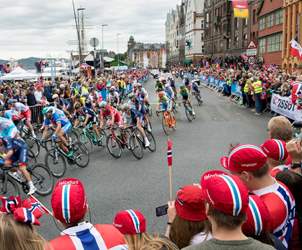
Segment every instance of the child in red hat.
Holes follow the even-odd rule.
[[[168,224],[166,232],[166,236],[170,238],[180,249],[188,246],[191,244],[195,244],[211,238],[211,235],[209,231],[210,227],[205,213],[204,200],[202,196],[202,190],[200,185],[188,185],[179,189],[176,195],[175,201],[169,202],[168,215]]]

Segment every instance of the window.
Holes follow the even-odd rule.
[[[234,18],[234,28],[237,29],[239,28],[239,23],[237,18]]]
[[[259,21],[259,30],[261,30],[265,29],[265,17],[261,17]]]
[[[278,25],[283,23],[283,10],[277,10],[275,13],[275,25]]]
[[[270,14],[266,16],[266,28],[269,28],[273,26],[274,24],[274,17],[273,19],[274,15],[272,14]]]
[[[259,39],[259,54],[261,55],[266,52],[266,47],[265,49],[266,42],[266,38],[261,38],[263,39]]]
[[[201,23],[201,29],[204,29],[204,20],[202,20]]]
[[[267,37],[267,52],[272,52],[281,51],[282,45],[282,34],[280,33],[278,34],[277,34]]]
[[[248,19],[246,18],[244,19],[243,20],[243,26],[247,26],[248,24]]]

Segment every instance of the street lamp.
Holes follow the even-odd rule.
[[[79,39],[80,37],[79,43],[81,48],[80,51],[80,56],[79,54],[80,58],[80,63],[82,63],[82,59],[84,47],[84,22],[83,18],[84,20],[83,11],[86,9],[82,7],[79,8],[77,8],[77,26],[79,30]],[[80,22],[80,13],[82,10],[81,23]]]
[[[102,33],[102,37],[101,42],[102,40],[101,49],[104,50],[104,27],[107,27],[109,25],[107,24],[102,24],[101,27]]]
[[[119,53],[119,37],[121,34],[122,33],[117,33],[117,47],[118,61],[118,68],[120,66],[120,62]]]

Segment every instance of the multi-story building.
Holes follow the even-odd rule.
[[[249,29],[248,27],[249,33],[249,41],[253,41],[257,46],[258,43],[258,33],[259,29],[258,18],[258,11],[260,4],[262,0],[252,0],[250,1],[249,2]]]
[[[204,44],[205,48],[205,54],[209,57],[218,58],[216,57],[235,56],[240,56],[245,53],[246,50],[249,43],[249,30],[248,19],[236,18],[234,14],[231,1],[221,0],[205,0],[204,6],[205,28]]]
[[[185,0],[185,39],[186,43],[185,50],[185,55],[186,61],[191,61],[194,63],[198,63],[202,59],[204,51],[204,15],[203,11],[204,7],[204,0]]]
[[[133,64],[138,67],[149,68],[164,68],[166,65],[166,51],[165,46],[164,44],[156,43],[151,44],[147,43],[138,43],[134,40],[133,36],[131,36],[128,42],[128,52],[127,50],[128,57],[128,63]]]
[[[302,71],[302,62],[296,58],[292,57],[290,52],[291,48],[290,42],[293,38],[301,44],[302,44],[302,0],[284,0],[283,31],[283,50],[282,57],[283,61],[282,64],[283,68],[289,72],[293,72],[297,71],[301,73]]]
[[[282,43],[283,21],[283,0],[275,0],[273,1],[269,0],[265,0],[261,2],[258,12],[259,35],[258,36],[258,53],[260,57],[263,57],[264,63],[268,65],[273,64],[281,66],[282,64]]]

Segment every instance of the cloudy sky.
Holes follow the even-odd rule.
[[[76,46],[72,45],[76,39],[76,34],[72,6],[72,0],[0,0],[0,59],[7,59],[13,58],[17,59],[32,56],[44,57],[52,56],[67,57],[69,51],[76,50]],[[87,25],[86,38],[97,37],[101,41],[101,24],[108,24],[109,26],[104,28],[104,48],[117,51],[117,33],[120,33],[119,51],[125,51],[129,36],[133,35],[137,41],[148,42],[164,42],[164,25],[167,12],[174,7],[180,1],[176,0],[75,0],[76,7],[85,7],[85,21]]]

